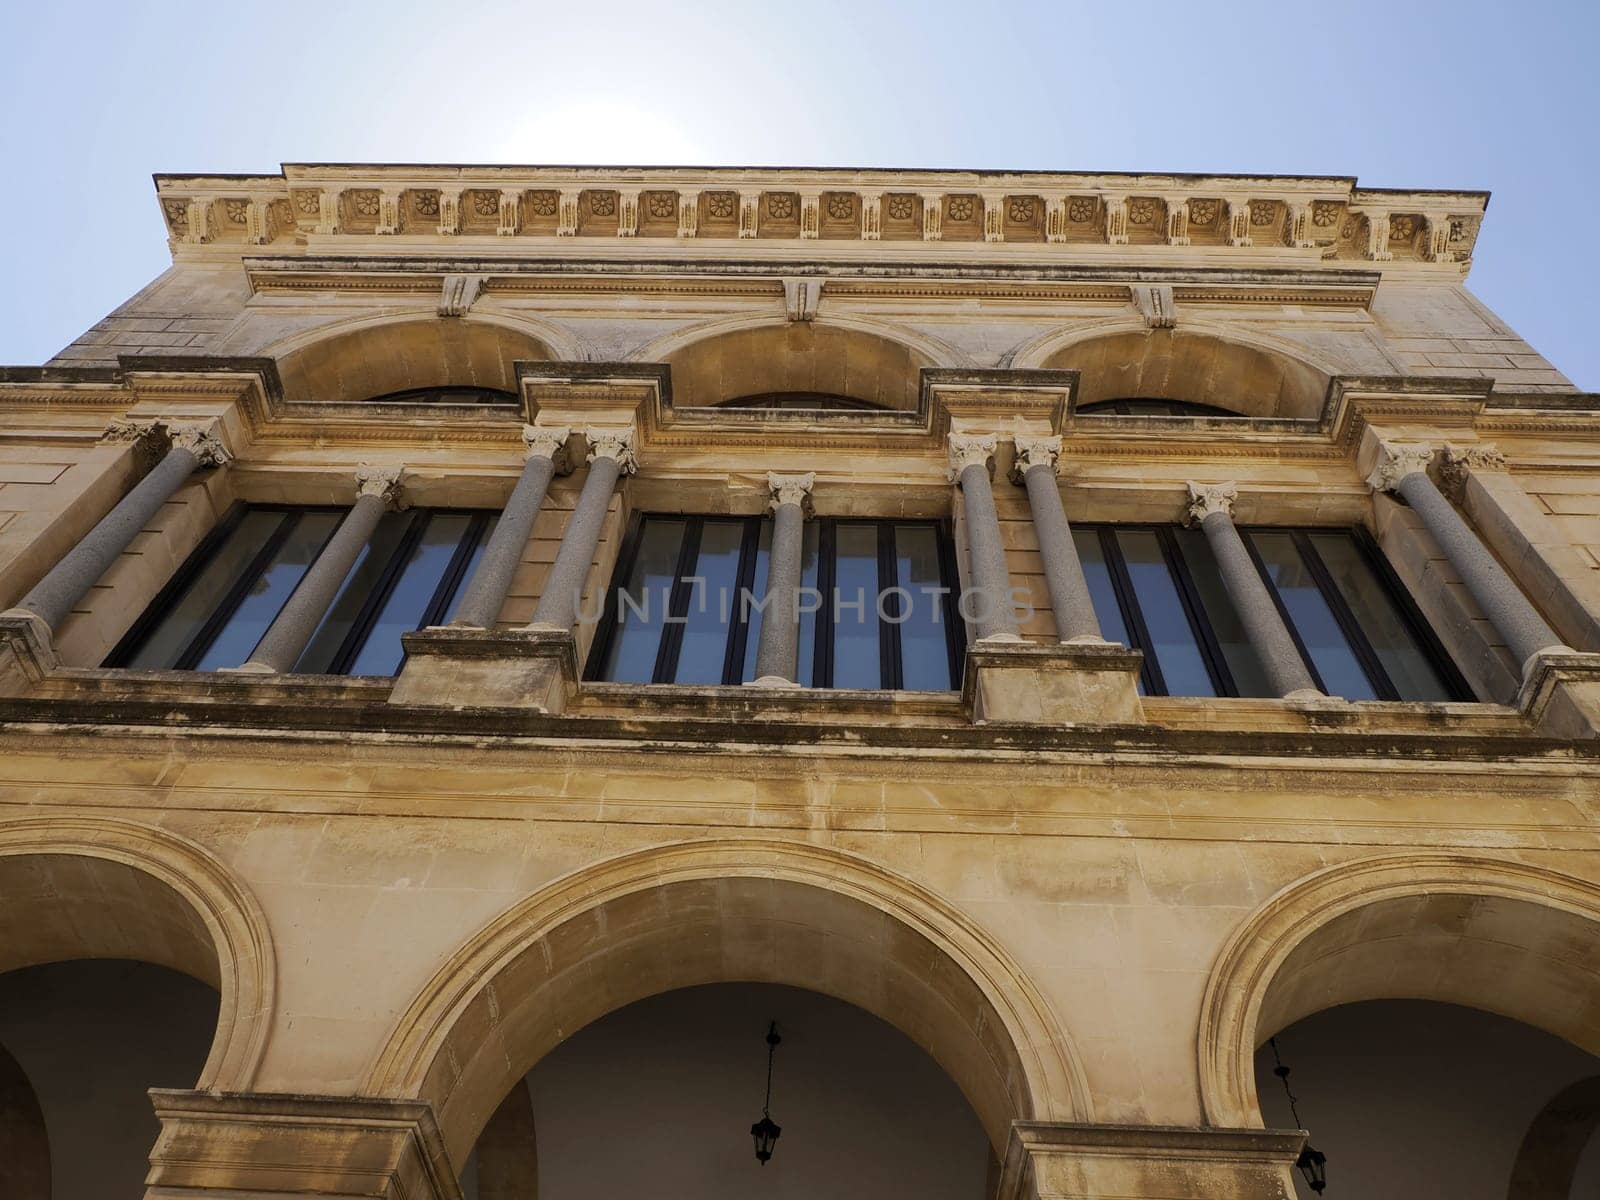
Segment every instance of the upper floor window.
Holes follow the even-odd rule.
[[[514,392],[485,387],[445,386],[408,389],[370,397],[365,403],[393,403],[455,405],[515,405],[520,402]]]
[[[212,532],[109,656],[105,665],[153,670],[178,669],[212,670],[244,664],[345,516],[345,509],[241,504]],[[465,579],[469,577],[497,516],[487,512],[416,509],[383,516],[294,668],[295,672],[382,676],[395,673],[404,659],[400,633],[447,621]]]
[[[1076,412],[1081,415],[1099,415],[1104,414],[1129,415],[1235,417],[1240,414],[1212,405],[1187,401],[1141,397],[1132,397],[1097,401],[1078,406]]]
[[[804,391],[761,393],[722,401],[717,407],[745,409],[824,411],[880,410],[883,406],[838,394]]]
[[[800,597],[798,682],[803,686],[870,689],[953,690],[959,683],[966,638],[957,605],[957,582],[948,530],[938,522],[818,519],[805,524]],[[603,610],[587,672],[590,679],[638,683],[733,684],[752,680],[766,592],[771,532],[770,519],[649,515],[637,518],[626,542]]]
[[[1349,700],[1469,700],[1472,693],[1364,531],[1343,529],[1239,529],[1319,689]],[[1083,525],[1073,531],[1104,635],[1145,651],[1141,688],[1147,694],[1193,696],[1269,696],[1273,694],[1225,589],[1204,533],[1197,528]]]

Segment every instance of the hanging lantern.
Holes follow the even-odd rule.
[[[1326,1155],[1311,1146],[1309,1140],[1302,1150],[1295,1164],[1311,1190],[1319,1196],[1326,1190]],[[1275,1037],[1268,1040],[1275,1060],[1274,1074],[1282,1083],[1296,1127],[1301,1129],[1305,1127],[1297,1111],[1297,1098],[1290,1087],[1288,1078],[1292,1070],[1281,1061]]]
[[[764,1166],[771,1157],[777,1140],[781,1133],[781,1127],[772,1120],[769,1113],[771,1095],[774,1053],[781,1040],[773,1020],[765,1039],[768,1047],[768,1067],[766,1093],[761,1119],[750,1127],[750,1133],[754,1142],[755,1155],[759,1163]]]

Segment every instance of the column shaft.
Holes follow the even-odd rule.
[[[1275,603],[1228,513],[1215,510],[1202,518],[1201,525],[1221,572],[1222,581],[1249,639],[1261,662],[1270,685],[1280,697],[1320,693]]]
[[[1090,638],[1104,640],[1093,606],[1093,602],[1061,500],[1055,467],[1047,463],[1036,463],[1025,470],[1023,477],[1060,642]]]
[[[979,639],[1000,638],[1019,641],[1020,633],[987,465],[973,463],[962,467],[958,477],[962,493],[974,589],[977,594],[976,617]]]
[[[336,597],[338,591],[388,506],[387,498],[381,495],[361,494],[332,537],[313,563],[251,655],[246,667],[281,672],[291,671]]]
[[[569,521],[555,560],[546,579],[532,624],[570,631],[575,621],[582,588],[591,567],[611,498],[622,470],[622,464],[614,456],[593,457],[576,507]]]
[[[155,467],[52,568],[17,606],[39,616],[55,631],[76,605],[163,506],[187,480],[202,460],[195,450],[174,444]]]
[[[537,453],[529,457],[450,623],[454,626],[492,628],[498,616],[555,472],[553,457]]]
[[[1401,476],[1393,486],[1419,516],[1485,614],[1503,638],[1521,667],[1539,651],[1563,645],[1560,639],[1423,470],[1413,470]]]
[[[754,674],[756,681],[797,681],[798,595],[802,574],[804,511],[800,502],[776,504],[768,573],[768,584],[759,637]]]

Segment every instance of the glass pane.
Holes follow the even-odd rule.
[[[761,522],[758,536],[757,557],[751,588],[752,601],[745,604],[747,620],[747,633],[742,675],[743,682],[749,682],[755,678],[755,663],[764,614],[755,604],[765,598],[770,562],[770,550],[773,527],[770,518]],[[803,674],[811,669],[808,657],[811,652],[810,644],[802,637],[799,669]]]
[[[304,512],[261,575],[254,581],[247,594],[197,664],[196,669],[210,670],[241,665],[252,652],[343,517],[341,512]]]
[[[1200,528],[1174,530],[1174,534],[1201,600],[1205,615],[1235,684],[1238,695],[1248,697],[1271,697],[1276,695],[1266,676],[1258,654],[1252,645],[1225,587],[1205,534]]]
[[[1165,561],[1157,536],[1151,531],[1119,530],[1116,535],[1140,610],[1152,644],[1146,651],[1154,656],[1164,678],[1167,694],[1175,696],[1212,696],[1216,693],[1184,608],[1175,582]]]
[[[1433,664],[1431,657],[1416,639],[1397,602],[1368,561],[1351,534],[1342,532],[1312,533],[1309,538],[1402,700],[1448,700],[1454,698]]]
[[[937,527],[927,524],[897,524],[894,528],[898,586],[905,592],[897,597],[903,687],[908,690],[952,690],[949,650],[949,626],[945,618]],[[886,601],[885,612],[893,611]]]
[[[1252,531],[1247,535],[1259,554],[1291,620],[1329,695],[1355,700],[1376,699],[1376,693],[1296,546],[1291,535],[1283,532]]]
[[[878,527],[872,524],[850,523],[835,526],[835,584],[831,605],[834,627],[833,658],[833,686],[840,688],[879,688],[884,686],[879,655],[879,627],[877,604],[879,587],[877,557]]]
[[[499,513],[490,516],[485,523],[481,534],[469,557],[458,583],[446,605],[444,614],[440,619],[440,624],[448,624],[453,618],[465,593],[467,585],[474,576],[498,522]]]
[[[814,686],[817,645],[818,614],[823,604],[819,588],[819,563],[820,527],[816,521],[808,521],[804,527],[801,593],[799,598],[798,683],[806,687]]]
[[[651,683],[685,527],[683,520],[649,518],[643,522],[636,557],[628,580],[615,596],[615,623],[600,678],[608,681]]]
[[[1096,617],[1105,639],[1129,646],[1133,645],[1118,602],[1098,532],[1094,530],[1073,529],[1073,538],[1089,589]]]
[[[193,640],[262,547],[288,518],[282,511],[257,511],[246,513],[155,626],[126,664],[130,668],[152,670],[172,669]]]
[[[349,668],[349,674],[381,676],[395,673],[405,658],[400,634],[419,628],[453,558],[471,523],[471,514],[450,513],[432,515],[404,565],[358,653]]]
[[[329,609],[294,667],[296,673],[327,673],[334,669],[334,662],[369,599],[373,595],[407,531],[414,520],[423,519],[422,514],[388,512],[380,519],[371,536],[363,547]]]
[[[699,550],[692,576],[697,581],[690,584],[688,602],[674,682],[685,684],[721,684],[728,646],[728,632],[737,602],[737,576],[744,529],[742,520],[708,520],[702,522]]]

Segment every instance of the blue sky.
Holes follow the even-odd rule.
[[[1600,72],[1594,70],[1600,6],[1592,3],[1172,3],[890,2],[700,3],[403,2],[31,4],[0,2],[0,42],[9,52],[0,84],[0,150],[12,218],[1,248],[0,363],[40,363],[154,276],[169,261],[151,173],[275,171],[282,161],[384,161],[758,164],[1355,174],[1368,186],[1487,188],[1494,193],[1468,285],[1580,386],[1600,390],[1597,318]]]

